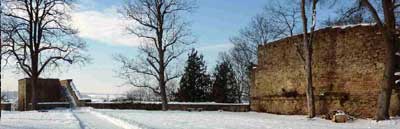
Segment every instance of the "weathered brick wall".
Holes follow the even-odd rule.
[[[315,41],[313,47],[314,51],[313,60],[313,79],[315,90],[316,106],[318,114],[324,114],[333,110],[343,110],[355,116],[362,117],[373,117],[375,113],[379,86],[383,78],[384,62],[383,64],[384,50],[382,37],[379,33],[377,28],[372,26],[357,26],[344,29],[338,28],[329,28],[318,30],[315,34]],[[253,85],[251,88],[251,110],[281,114],[306,114],[305,81],[304,64],[296,50],[295,42],[302,44],[302,35],[292,37],[283,39],[259,47],[258,56],[258,65],[253,74]],[[397,100],[392,107],[398,107]]]

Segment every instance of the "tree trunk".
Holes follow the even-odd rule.
[[[31,104],[29,109],[32,110],[36,110],[36,103],[37,105],[36,96],[36,87],[38,83],[38,77],[36,77],[32,76],[30,80],[31,82],[31,86],[30,84],[31,88]]]
[[[168,110],[168,105],[166,91],[165,75],[164,72],[165,72],[164,68],[161,68],[160,71],[160,81],[159,79],[160,92],[162,104],[162,110],[164,111]]]
[[[395,100],[396,98],[399,104],[400,102],[400,87],[397,86],[400,86],[400,84],[395,84],[393,88],[395,90],[396,94],[397,94]],[[396,54],[395,61],[396,59],[396,68],[395,72],[400,72],[400,55],[398,54]],[[400,116],[400,106],[398,106],[397,108],[396,106],[395,113],[394,115],[396,116]],[[397,50],[397,52],[396,53],[400,53],[400,43],[396,43],[395,46],[395,47]],[[394,78],[396,79],[394,80],[400,80],[400,76],[398,76]],[[396,40],[397,42],[399,41],[397,40]]]
[[[395,81],[394,74],[395,73],[396,57],[395,52],[396,54],[394,37],[393,35],[392,37],[390,33],[385,33],[385,47],[387,50],[386,49],[385,64],[384,77],[381,86],[381,91],[379,95],[378,102],[378,109],[376,117],[376,120],[385,120],[390,119],[389,113],[390,101],[392,93],[393,86],[395,85]]]
[[[1,91],[2,83],[1,79],[2,81],[2,61],[1,63],[3,54],[2,51],[3,44],[2,39],[3,41],[2,34],[2,16],[1,18],[2,14],[2,1],[0,1],[0,97],[2,96]],[[1,121],[1,116],[2,112],[1,114],[2,107],[1,100],[0,101],[0,119]]]
[[[242,99],[241,101],[242,97],[242,92],[240,90],[239,92],[238,95],[239,93],[238,97],[238,101],[236,102],[241,103],[242,103]]]
[[[31,108],[29,109],[34,110],[38,109],[36,107],[37,103],[36,94],[36,87],[40,84],[38,83],[39,81],[38,64],[39,58],[38,59],[38,54],[33,54],[31,58],[32,58],[31,65],[32,65],[32,69],[31,84],[31,91],[32,89],[31,96]]]
[[[313,90],[312,72],[312,55],[311,48],[309,47],[313,47],[308,43],[305,44],[305,48],[306,60],[306,68],[307,86],[307,102],[308,110],[309,114],[308,117],[311,118],[315,117],[315,104]]]
[[[394,11],[394,5],[391,0],[382,0],[382,6],[384,14],[384,25],[380,28],[383,32],[384,40],[386,51],[384,60],[386,61],[385,64],[384,77],[381,86],[381,91],[378,98],[378,107],[376,116],[376,120],[385,120],[390,119],[389,110],[393,86],[395,85],[395,79],[394,75],[396,68],[396,53],[397,49],[396,47],[398,46],[396,40],[397,38],[395,32],[395,23],[396,23]]]
[[[162,49],[160,51],[159,49],[160,59],[160,69],[159,78],[160,76],[159,80],[160,92],[162,104],[162,109],[163,111],[167,111],[168,109],[168,105],[166,91],[166,83],[165,70],[164,57],[164,53]],[[162,39],[161,35],[159,38],[159,39]],[[159,40],[159,42],[163,42],[160,40]],[[161,44],[160,46],[162,46]]]
[[[166,92],[166,87],[165,83],[161,85],[160,84],[161,93],[162,105],[162,109],[163,111],[167,111],[168,109],[168,104]]]
[[[305,4],[305,0],[302,0],[301,4],[301,8],[303,25],[303,32],[304,32],[303,36],[305,60],[305,68],[307,83],[307,88],[306,93],[307,99],[308,117],[311,118],[315,117],[315,107],[313,91],[312,72],[312,49],[311,40],[313,39],[309,39],[307,31],[308,31],[308,29],[307,22],[308,22],[306,14]]]
[[[310,48],[307,47],[305,48],[309,50],[307,51],[306,52],[306,67],[307,85],[307,102],[308,110],[309,114],[308,117],[311,118],[315,117],[315,103],[313,91],[312,71],[312,53],[310,52]]]
[[[400,89],[396,88],[393,88],[393,89],[395,93],[395,97],[394,95],[395,98],[393,99],[397,99],[396,100],[399,104],[400,100]],[[393,109],[394,111],[391,112],[395,113],[391,115],[398,116],[400,115],[400,106],[398,106]]]

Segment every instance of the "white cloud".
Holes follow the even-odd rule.
[[[129,34],[126,30],[126,26],[129,22],[121,17],[117,11],[116,7],[112,7],[101,11],[91,10],[83,10],[77,11],[72,13],[72,24],[77,27],[80,33],[79,34],[82,38],[86,38],[97,41],[103,43],[107,43],[115,45],[138,46],[140,43],[140,39],[133,35]]]

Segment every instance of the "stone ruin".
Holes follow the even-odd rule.
[[[376,114],[378,94],[380,90],[380,84],[383,80],[384,62],[383,58],[385,50],[382,35],[375,26],[358,25],[345,28],[337,27],[330,27],[322,29],[316,31],[313,46],[313,80],[317,114],[322,115],[327,114],[332,111],[341,110],[353,116],[364,118],[372,118]],[[258,64],[252,73],[251,102],[251,109],[255,111],[279,114],[299,115],[307,113],[306,98],[306,81],[304,69],[304,64],[297,52],[295,43],[302,43],[302,34],[272,42],[258,48]],[[399,114],[399,91],[397,88],[393,93],[390,111],[392,115]]]
[[[38,109],[45,109],[57,107],[70,107],[83,106],[85,102],[90,102],[90,99],[85,98],[81,97],[79,93],[73,85],[72,80],[68,80],[50,79],[39,79],[39,85],[37,85],[35,91],[36,96],[36,100],[38,104]],[[18,90],[18,100],[17,111],[24,111],[31,110],[31,100],[32,94],[31,83],[30,79],[26,78],[27,79],[22,79],[18,81],[19,85]]]

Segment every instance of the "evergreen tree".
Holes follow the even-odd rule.
[[[232,103],[239,102],[237,97],[239,93],[239,87],[236,81],[234,71],[231,64],[229,60],[224,60],[216,66],[214,75],[213,89],[212,89],[214,101],[218,103]]]
[[[211,82],[210,75],[207,74],[207,68],[203,59],[203,56],[199,54],[198,53],[195,49],[192,49],[191,53],[189,53],[186,67],[185,67],[183,76],[182,77],[180,82],[180,86],[176,94],[176,97],[178,101],[189,102],[201,102],[212,101],[210,95],[211,97]]]

